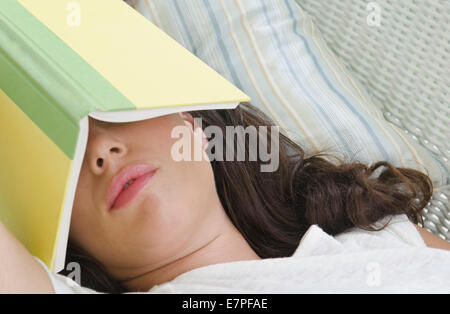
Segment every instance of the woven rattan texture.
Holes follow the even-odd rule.
[[[386,119],[403,129],[412,137],[435,154],[449,169],[450,150],[450,0],[378,0],[374,1],[354,0],[296,0],[301,7],[312,17],[317,27],[331,49],[368,90],[377,106],[383,111]],[[450,187],[444,187],[436,191],[432,201],[424,212],[425,228],[450,241]]]

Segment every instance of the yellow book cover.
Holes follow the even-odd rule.
[[[58,273],[64,266],[71,212],[78,178],[85,152],[88,134],[88,117],[110,122],[131,122],[183,111],[234,108],[241,102],[250,100],[246,95],[159,29],[137,13],[121,0],[1,0],[0,5],[0,147],[0,219],[28,249],[30,253],[44,261],[51,270]]]

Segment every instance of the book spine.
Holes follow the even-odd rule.
[[[81,117],[89,113],[91,109],[87,106],[80,105],[80,97],[86,96],[71,79],[70,74],[65,72],[50,58],[34,40],[26,35],[25,31],[13,22],[18,17],[10,1],[0,3],[0,87],[33,122],[54,141],[69,158],[73,158],[79,131],[79,121]],[[21,15],[18,20],[25,18]],[[88,99],[83,103],[89,103]]]

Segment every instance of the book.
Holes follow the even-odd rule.
[[[0,6],[0,219],[34,256],[39,257],[54,273],[64,268],[72,207],[78,179],[88,139],[89,117],[109,122],[132,122],[183,111],[227,109],[235,108],[240,102],[249,101],[249,97],[121,0],[1,0]]]

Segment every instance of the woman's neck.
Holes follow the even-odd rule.
[[[253,250],[239,231],[232,225],[231,221],[227,221],[226,226],[213,238],[198,249],[183,257],[156,269],[143,274],[136,278],[127,281],[122,283],[131,291],[147,291],[154,286],[173,280],[176,277],[191,270],[201,267],[216,264],[246,260],[256,260],[260,258]]]

